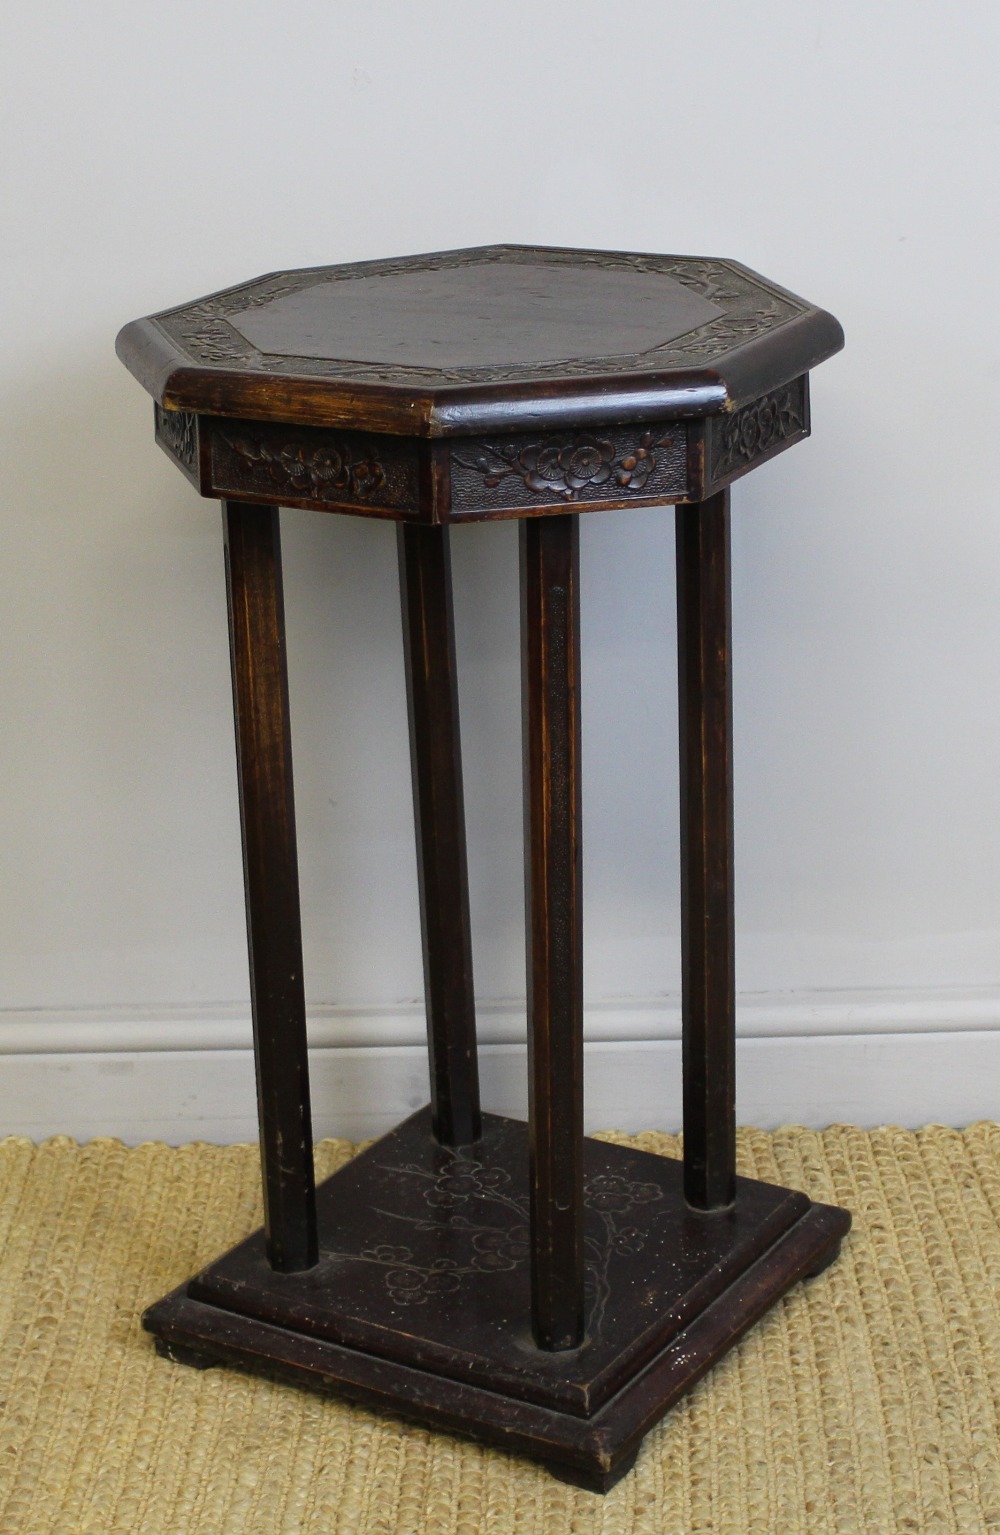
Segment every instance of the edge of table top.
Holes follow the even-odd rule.
[[[702,417],[726,413],[811,369],[844,346],[843,329],[832,315],[788,294],[803,307],[801,313],[713,360],[713,365],[594,373],[547,371],[543,378],[459,383],[381,383],[295,372],[269,373],[230,363],[195,363],[161,327],[155,314],[132,322],[120,331],[115,348],[126,367],[165,410],[333,427],[348,427],[421,438],[436,438],[480,433]],[[774,293],[786,291],[767,281]]]

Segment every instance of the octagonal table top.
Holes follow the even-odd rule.
[[[716,415],[802,374],[840,348],[844,334],[834,318],[738,263],[724,259],[493,244],[443,253],[276,272],[134,322],[118,335],[118,355],[163,409],[323,426],[344,426],[421,437]]]

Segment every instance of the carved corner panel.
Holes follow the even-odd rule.
[[[709,418],[706,424],[706,494],[746,472],[809,435],[810,429],[808,375],[803,375],[777,390],[771,392],[729,414]]]
[[[165,411],[159,404],[154,404],[155,439],[197,488],[201,489],[199,432],[197,415],[190,412]]]
[[[207,495],[278,503],[282,505],[401,519],[419,516],[418,445],[413,439],[231,419],[202,417],[202,428],[209,440]]]
[[[538,508],[569,510],[668,501],[686,498],[688,487],[688,428],[684,422],[671,422],[646,429],[638,427],[538,435],[524,434],[454,441],[450,446],[451,516],[455,519],[510,515]]]

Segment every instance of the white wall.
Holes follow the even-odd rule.
[[[250,1134],[253,1104],[225,1113],[195,1089],[246,1072],[247,984],[218,506],[200,500],[153,445],[150,402],[113,356],[114,333],[125,320],[272,269],[503,240],[733,255],[834,312],[846,326],[847,350],[813,375],[814,438],[737,487],[734,545],[739,970],[748,1071],[744,1118],[952,1119],[1000,1113],[988,1063],[1000,1068],[1000,543],[990,366],[997,349],[997,7],[893,0],[596,3],[330,0],[95,0],[86,7],[58,0],[6,18],[2,84],[3,286],[0,826],[0,1133]],[[421,1091],[417,1009],[421,983],[393,533],[391,526],[290,511],[283,518],[307,974],[325,1083],[320,1128],[362,1129]],[[672,512],[638,510],[583,519],[587,989],[590,1033],[607,1057],[590,1072],[591,1119],[638,1125],[676,1120],[675,1045],[661,1047],[658,1085],[640,1094],[628,1040],[676,1033],[678,953]],[[476,962],[489,1033],[516,1080],[523,982],[514,527],[463,528],[454,538]],[[348,1089],[341,1044],[382,1053]],[[817,1039],[841,1064],[816,1076]]]

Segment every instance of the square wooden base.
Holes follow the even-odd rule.
[[[705,1215],[683,1202],[681,1162],[593,1140],[586,1140],[587,1335],[580,1349],[552,1354],[535,1348],[530,1331],[527,1126],[487,1114],[482,1141],[456,1152],[439,1146],[431,1135],[429,1110],[421,1111],[334,1174],[317,1190],[321,1262],[301,1274],[277,1274],[266,1263],[262,1231],[256,1233],[148,1311],[143,1319],[164,1354],[187,1363],[241,1366],[383,1408],[541,1460],[563,1478],[603,1492],[629,1469],[647,1430],[793,1283],[832,1262],[851,1220],[848,1212],[755,1180],[739,1179],[733,1207]]]

